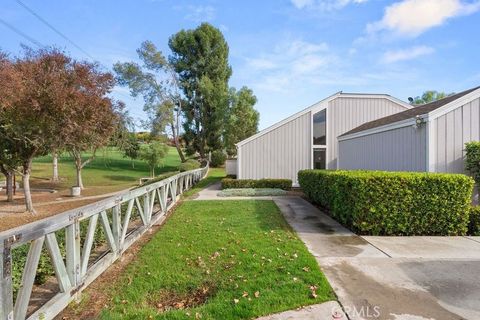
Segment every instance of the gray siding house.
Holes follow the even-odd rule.
[[[242,141],[237,144],[237,179],[286,178],[291,179],[297,186],[297,174],[299,170],[311,168],[324,169],[336,169],[338,165],[338,144],[337,137],[367,122],[404,111],[412,107],[408,104],[385,94],[356,94],[339,92],[313,105]]]
[[[464,173],[464,147],[466,142],[480,139],[480,86],[428,104],[418,106],[408,110],[365,123],[345,133],[338,137],[338,169],[362,169],[396,171],[416,171]]]

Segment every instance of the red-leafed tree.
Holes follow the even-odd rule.
[[[32,162],[35,157],[45,155],[51,151],[69,147],[73,150],[85,150],[88,143],[98,146],[100,141],[104,141],[111,122],[116,120],[113,105],[106,95],[113,86],[113,78],[110,74],[99,72],[96,65],[75,61],[57,49],[41,49],[36,51],[26,48],[23,56],[11,59],[2,54],[3,65],[8,66],[8,71],[0,72],[0,98],[0,116],[0,139],[6,147],[2,153],[18,158],[21,169],[17,171],[22,177],[27,211],[34,212],[30,189],[30,178],[32,167]],[[110,117],[109,122],[105,120],[107,113]],[[5,83],[11,85],[4,88]],[[85,132],[94,132],[89,135]]]
[[[96,152],[99,148],[106,145],[114,132],[118,121],[118,117],[116,111],[116,106],[107,95],[112,89],[115,83],[113,76],[109,73],[101,72],[96,64],[84,62],[74,64],[73,68],[75,76],[74,85],[76,89],[75,98],[72,102],[73,118],[69,121],[68,126],[70,129],[67,135],[64,139],[64,143],[67,151],[71,154],[74,159],[76,170],[76,187],[84,188],[82,177],[82,169],[95,158]],[[90,156],[84,160],[81,155],[87,151],[90,152]]]

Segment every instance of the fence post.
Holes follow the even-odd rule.
[[[112,231],[114,240],[117,246],[118,251],[120,251],[120,237],[122,232],[121,227],[121,204],[117,204],[112,210]],[[117,253],[118,252],[114,253],[117,254]]]
[[[150,204],[150,193],[148,189],[147,191],[143,197],[143,210],[145,217],[146,223],[147,225],[150,224],[151,219]]]
[[[12,275],[12,261],[10,245],[8,244],[6,239],[4,243],[0,243],[0,320],[13,320],[13,298]]]
[[[77,288],[81,281],[80,276],[80,223],[78,219],[79,218],[75,218],[73,223],[67,226],[65,231],[66,253],[66,267],[70,282],[73,288]]]

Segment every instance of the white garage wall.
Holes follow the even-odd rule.
[[[391,130],[339,141],[339,169],[361,169],[374,170],[397,171],[426,171],[426,126],[424,125],[419,128],[408,126]]]
[[[405,107],[385,98],[378,98],[340,97],[329,102],[327,114],[328,129],[327,136],[328,141],[327,164],[327,168],[332,169],[337,169],[338,145],[337,137],[367,122],[371,121],[400,112],[405,111]]]
[[[435,149],[433,156],[435,157],[434,162],[433,171],[440,172],[461,173],[465,173],[464,164],[464,151],[465,143],[471,141],[480,141],[480,99],[476,99],[444,115],[432,120],[434,137],[436,141],[433,142]]]
[[[295,184],[297,181],[297,174],[299,170],[310,168],[311,136],[311,113],[307,112],[273,130],[266,133],[243,145],[239,146],[238,155],[238,179],[285,178],[291,179]]]

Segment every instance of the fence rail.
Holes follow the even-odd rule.
[[[0,320],[37,319],[52,319],[67,306],[69,302],[78,297],[79,293],[101,274],[116,260],[144,233],[154,225],[163,221],[168,211],[178,200],[178,196],[204,177],[208,170],[208,165],[203,168],[180,173],[160,181],[81,207],[41,220],[0,233]],[[58,292],[41,306],[32,309],[30,302],[38,266],[44,247],[48,253],[58,285]],[[21,284],[15,297],[12,278],[12,250],[23,245],[29,245],[28,252],[21,279]],[[103,232],[106,248],[101,255],[94,253],[95,233],[100,227]],[[58,240],[59,233],[64,237],[63,253]],[[81,230],[81,223],[87,228]]]

